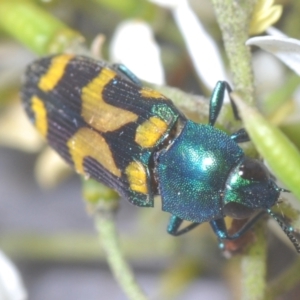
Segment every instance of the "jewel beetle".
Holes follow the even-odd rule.
[[[246,156],[238,144],[249,140],[247,133],[242,129],[230,135],[214,127],[222,105],[225,91],[231,92],[230,86],[222,80],[217,83],[210,100],[209,119],[208,124],[198,124],[186,118],[169,99],[157,91],[144,87],[136,76],[122,65],[113,65],[87,57],[68,54],[61,54],[39,59],[32,63],[27,69],[21,93],[24,107],[32,123],[54,149],[79,173],[97,180],[116,190],[121,196],[133,204],[142,207],[154,207],[154,195],[161,195],[162,210],[172,214],[167,230],[171,235],[180,235],[192,229],[203,222],[209,222],[223,248],[225,239],[236,239],[245,233],[265,212],[276,220],[295,246],[296,250],[300,253],[300,246],[293,234],[293,229],[284,223],[271,209],[278,201],[280,193],[285,190],[276,185],[274,178],[260,161]],[[249,218],[246,224],[234,234],[229,234],[224,221],[225,215],[236,219]],[[234,116],[238,118],[237,109],[231,100]],[[181,228],[183,220],[191,222],[187,227]]]

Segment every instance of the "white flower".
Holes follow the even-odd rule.
[[[296,39],[290,38],[285,36],[281,33],[282,34],[274,36],[270,36],[254,37],[249,39],[246,43],[248,45],[254,45],[259,47],[266,51],[270,52],[274,55],[295,72],[300,76],[300,41]],[[276,31],[272,30],[272,34]]]
[[[290,38],[278,30],[274,28],[270,27],[267,31],[270,35],[250,38],[246,43],[246,45],[254,45],[272,54],[280,60],[287,66],[291,69],[298,75],[300,75],[300,41],[294,38]],[[299,87],[295,92],[293,96],[293,100],[295,100],[296,108],[293,114],[289,118],[290,120],[294,119],[299,121],[299,112],[300,104]]]
[[[124,22],[119,25],[114,34],[110,47],[110,55],[111,60],[117,63],[121,63],[125,65],[139,78],[146,81],[157,84],[165,84],[165,76],[160,57],[160,49],[155,40],[153,34],[151,27],[145,22],[137,20],[129,20]]]
[[[12,263],[4,254],[4,253],[0,251],[0,299],[3,300],[23,300],[27,299],[27,294],[24,287],[20,276],[18,271],[14,265]]]
[[[24,112],[23,107],[18,103],[13,103],[9,106],[7,106],[6,110],[2,113],[0,121],[0,146],[4,145],[10,147],[20,149],[24,151],[31,152],[35,152],[40,151],[44,144],[44,142],[41,137],[30,123]]]
[[[193,62],[193,65],[198,75],[206,86],[212,90],[218,80],[224,80],[228,81],[222,59],[216,44],[210,35],[206,31],[186,0],[149,0],[149,1],[168,8],[172,10],[173,15],[179,29],[184,39],[188,51]]]

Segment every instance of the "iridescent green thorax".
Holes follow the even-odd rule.
[[[167,150],[161,152],[158,158],[157,170],[159,179],[159,188],[163,201],[163,210],[176,215],[183,219],[199,223],[222,217],[222,192],[228,177],[231,171],[243,158],[244,154],[240,147],[225,133],[208,125],[197,124],[191,121],[187,121],[186,125],[179,136]]]

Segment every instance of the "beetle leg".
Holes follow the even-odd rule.
[[[214,126],[215,123],[217,119],[223,104],[225,91],[226,89],[228,93],[231,93],[232,89],[226,81],[218,81],[214,89],[210,98],[209,115],[209,125]],[[237,110],[232,100],[231,101],[230,99],[233,110],[235,117],[236,117]]]
[[[267,211],[261,211],[261,212],[251,219],[239,230],[232,235],[229,235],[225,222],[223,218],[215,220],[210,222],[210,224],[213,230],[219,239],[220,241],[219,246],[220,244],[220,248],[224,248],[224,244],[221,241],[225,239],[232,240],[236,239],[240,237],[250,229],[266,212]]]
[[[225,89],[226,89],[226,85],[225,81],[218,81],[214,89],[210,98],[209,113],[209,125],[214,126],[220,111],[223,104]]]
[[[138,77],[124,65],[122,64],[113,64],[113,69],[117,71],[119,74],[124,76],[128,79],[135,84],[140,87],[142,87],[142,84]]]
[[[224,84],[227,91],[228,92],[231,105],[234,116],[236,120],[241,120],[240,116],[239,116],[237,107],[235,103],[231,97],[231,95],[230,95],[232,91],[232,89],[228,83],[229,82],[223,81],[223,85]]]
[[[245,130],[245,129],[241,128],[243,129],[241,129],[234,133],[230,135],[230,138],[236,142],[237,143],[241,143],[250,141],[250,138],[248,134]]]
[[[183,234],[191,230],[199,225],[201,223],[192,223],[189,225],[180,230],[179,229],[179,228],[183,221],[182,219],[174,215],[172,215],[169,222],[167,229],[167,232],[172,235],[174,236],[178,236]]]
[[[230,94],[232,90],[229,84],[225,81],[218,81],[213,91],[210,99],[209,118],[209,125],[214,126],[215,123],[220,112],[221,108],[223,104],[225,89],[228,92],[233,112],[234,116],[236,120],[240,120],[240,119],[237,108],[234,102],[230,96]]]
[[[227,228],[225,222],[223,218],[215,220],[214,220],[210,222],[210,224],[214,232],[217,236],[220,241],[220,247],[221,245],[221,240],[226,239],[228,239],[228,233]]]

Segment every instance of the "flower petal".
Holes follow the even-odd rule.
[[[189,3],[185,0],[177,0],[173,1],[167,0],[150,0],[162,6],[172,9],[173,15],[179,29],[184,39],[188,51],[193,62],[193,65],[198,75],[206,86],[212,90],[218,80],[228,80],[220,53],[215,42],[212,38],[206,31],[196,15],[189,5]]]
[[[282,14],[282,10],[283,10],[281,5],[273,5],[274,1],[275,0],[258,0],[255,5],[251,22],[249,30],[249,34],[252,35],[261,33],[271,26],[273,24],[278,21]]]
[[[250,35],[258,34],[264,32],[269,27],[278,21],[282,14],[283,9],[281,5],[274,5],[267,10],[258,12],[255,14],[251,22],[249,32]]]
[[[22,280],[18,271],[11,261],[6,257],[2,251],[0,251],[0,299],[11,300],[23,300],[27,299],[27,294],[23,285]]]
[[[110,56],[112,61],[126,65],[136,76],[143,80],[160,85],[165,83],[165,76],[160,57],[160,49],[155,41],[151,27],[146,22],[135,20],[130,20],[121,23],[116,30],[110,46]]]
[[[52,188],[56,186],[71,174],[74,173],[73,172],[69,165],[63,160],[61,156],[59,156],[57,152],[52,149],[53,148],[48,147],[40,154],[36,162],[34,171],[36,180],[42,188],[48,189]]]
[[[259,47],[273,54],[289,67],[293,70],[300,76],[300,41],[296,39],[271,36],[264,36],[262,37],[256,37],[249,39],[246,43],[246,45],[254,45]]]
[[[163,7],[171,9],[175,8],[179,5],[181,0],[148,0],[148,1]]]
[[[44,141],[38,133],[31,124],[26,116],[22,107],[19,103],[14,103],[10,105],[2,115],[0,121],[0,145],[3,145],[14,148],[29,152],[36,152],[40,150],[44,144]]]

